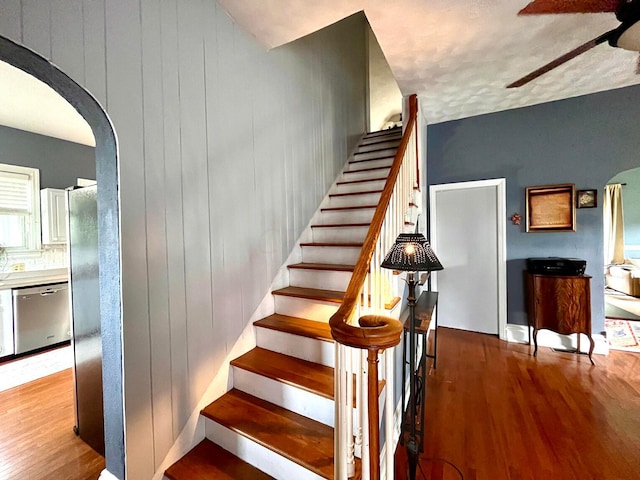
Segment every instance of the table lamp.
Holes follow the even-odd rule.
[[[410,415],[409,429],[407,433],[406,447],[408,459],[410,480],[415,480],[419,446],[416,436],[416,423],[417,410],[416,400],[417,380],[416,364],[415,311],[416,300],[415,289],[418,282],[416,272],[430,272],[444,269],[423,234],[405,234],[399,235],[380,266],[383,268],[408,272],[406,281],[408,286],[408,293],[407,304],[409,308],[410,333],[409,348],[409,379],[410,389],[408,411]],[[404,415],[403,416],[403,436],[405,428]]]

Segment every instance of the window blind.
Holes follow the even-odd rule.
[[[31,204],[32,200],[32,183],[31,175],[26,174],[9,172],[0,170],[0,213],[30,213],[32,208]]]

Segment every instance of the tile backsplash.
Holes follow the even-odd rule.
[[[54,246],[45,246],[39,251],[24,253],[7,253],[6,259],[0,257],[0,273],[6,273],[26,271],[35,271],[62,268],[68,267],[67,249],[66,245],[56,245]]]

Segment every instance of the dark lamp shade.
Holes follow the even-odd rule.
[[[443,267],[434,253],[424,235],[420,234],[400,234],[382,262],[381,267],[395,270],[416,272],[442,270]]]

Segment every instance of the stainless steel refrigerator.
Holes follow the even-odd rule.
[[[99,302],[98,233],[97,210],[97,190],[95,186],[67,190],[67,199],[69,222],[68,230],[71,306],[72,345],[74,354],[74,367],[76,423],[74,430],[78,436],[99,453],[104,455],[104,431],[102,381],[102,355]]]

